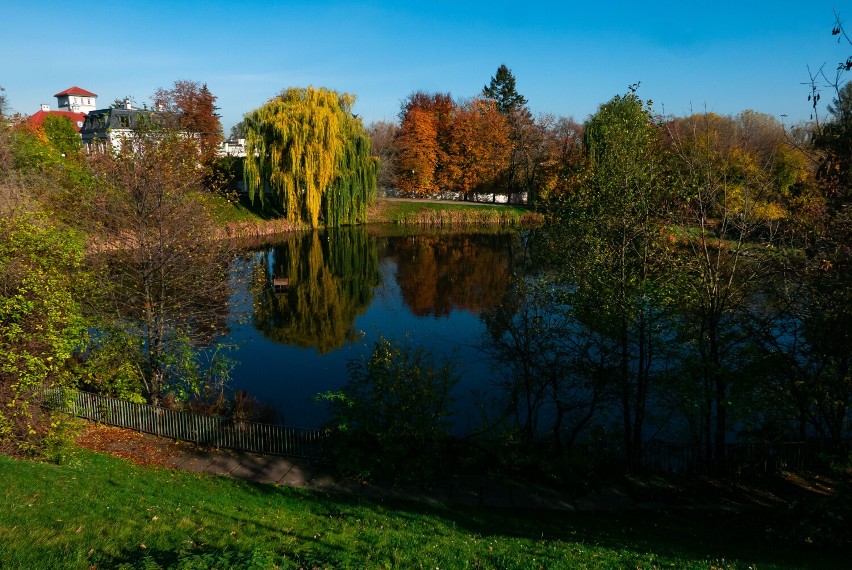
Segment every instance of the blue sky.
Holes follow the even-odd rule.
[[[458,99],[477,95],[503,62],[515,73],[518,90],[528,99],[532,112],[587,118],[602,103],[640,81],[640,97],[653,100],[656,111],[679,115],[706,110],[729,115],[751,108],[793,122],[809,119],[807,69],[831,68],[852,52],[830,35],[836,9],[852,25],[852,1],[813,1],[611,2],[455,2],[442,0],[414,2],[166,1],[73,3],[48,1],[4,2],[0,10],[0,80],[13,111],[33,114],[43,102],[55,107],[53,94],[75,84],[98,94],[100,107],[130,94],[141,106],[158,87],[169,87],[177,80],[205,81],[217,100],[226,132],[246,113],[290,86],[323,86],[357,95],[355,110],[366,121],[395,119],[402,99],[415,90],[449,92]]]

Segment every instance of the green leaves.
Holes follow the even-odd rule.
[[[72,233],[52,227],[43,216],[31,216],[0,218],[0,341],[0,404],[4,405],[0,413],[0,445],[12,441],[20,448],[32,449],[39,435],[31,419],[33,393],[44,386],[64,384],[71,381],[68,364],[72,356],[83,344],[84,324],[77,298],[85,274],[80,271],[82,252],[79,242]]]
[[[450,392],[459,379],[451,363],[438,364],[426,350],[401,342],[380,338],[375,342],[370,356],[349,362],[349,381],[341,392],[318,395],[318,399],[329,402],[334,420],[333,451],[340,466],[367,476],[396,479],[425,479],[436,473],[442,439],[449,434]]]

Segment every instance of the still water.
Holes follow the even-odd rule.
[[[339,390],[347,380],[347,362],[366,356],[379,336],[427,348],[441,363],[445,359],[457,364],[460,380],[454,392],[456,402],[453,422],[459,432],[478,426],[481,406],[490,406],[488,393],[494,371],[480,349],[484,328],[479,315],[500,304],[510,284],[511,277],[522,257],[522,240],[517,232],[487,233],[427,233],[408,235],[360,227],[296,234],[245,254],[233,264],[234,294],[231,300],[230,336],[224,340],[238,345],[232,388],[245,390],[278,412],[278,421],[294,426],[317,427],[328,418],[325,406],[311,400],[316,393]]]

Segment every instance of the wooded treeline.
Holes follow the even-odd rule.
[[[465,200],[487,199],[514,202],[534,202],[566,188],[576,168],[583,127],[572,119],[549,116],[534,118],[526,105],[527,100],[515,91],[514,78],[508,68],[502,65],[481,94],[466,100],[454,100],[449,93],[414,92],[404,101],[399,116],[399,124],[380,122],[369,126],[375,152],[380,161],[379,186],[390,192],[405,196],[460,199]]]

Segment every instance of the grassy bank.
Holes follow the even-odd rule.
[[[3,568],[348,568],[705,568],[840,568],[842,560],[819,549],[766,543],[765,529],[772,519],[772,512],[754,511],[747,515],[728,511],[544,512],[514,512],[470,508],[378,503],[346,496],[333,496],[176,471],[141,467],[122,460],[81,450],[68,465],[58,466],[0,457],[0,476],[4,481],[0,511],[0,560]]]
[[[541,222],[541,216],[528,208],[519,206],[438,201],[426,201],[378,199],[368,209],[367,219],[370,224],[392,223],[396,224],[428,226],[469,225],[514,225],[537,224]],[[239,199],[229,199],[217,194],[206,194],[204,198],[216,221],[232,235],[242,235],[261,232],[264,226],[273,226],[277,232],[284,221],[281,217],[282,213],[269,205],[262,207],[249,201],[247,196],[243,196]]]
[[[368,220],[372,223],[393,223],[407,225],[429,226],[488,225],[515,225],[536,224],[541,222],[540,216],[528,208],[508,205],[467,203],[440,201],[395,200],[383,199],[375,202],[368,211]]]

